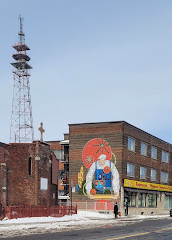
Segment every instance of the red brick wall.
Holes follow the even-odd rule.
[[[49,145],[38,142],[34,143],[26,144],[21,143],[15,144],[11,144],[6,147],[5,161],[6,161],[8,168],[8,205],[37,205],[54,204],[56,199],[53,200],[53,195],[56,191],[56,186],[52,184],[52,175],[51,151]],[[48,190],[40,190],[40,178],[48,178]],[[29,177],[29,164],[28,166],[29,156],[32,160],[32,173]]]
[[[126,175],[127,162],[130,162],[135,164],[135,175],[134,179],[136,180],[140,180],[140,166],[145,166],[147,171],[146,172],[146,177],[145,181],[150,182],[150,176],[151,168],[153,168],[157,170],[157,179],[156,183],[160,183],[160,171],[165,171],[169,173],[169,181],[168,185],[172,184],[172,145],[160,139],[155,137],[150,134],[127,123],[124,123],[124,133],[123,140],[124,144],[123,153],[123,170],[124,178],[129,178]],[[129,151],[128,148],[128,136],[132,137],[135,141],[135,152]],[[169,163],[163,163],[161,160],[161,156],[162,150],[163,150],[169,153],[170,155]],[[140,154],[141,142],[145,142],[146,143],[148,148],[148,152],[147,156],[143,156]],[[157,158],[156,160],[151,158],[151,146],[155,146],[157,149]]]
[[[109,144],[113,153],[117,156],[117,162],[116,166],[118,170],[120,177],[120,183],[122,186],[124,178],[129,178],[135,180],[140,180],[140,166],[145,166],[147,170],[146,173],[146,177],[145,181],[150,182],[150,174],[151,168],[157,169],[157,179],[156,183],[160,183],[160,171],[165,171],[169,173],[169,180],[168,185],[172,185],[172,145],[160,139],[155,137],[148,133],[142,130],[123,121],[121,122],[98,123],[82,124],[73,124],[69,125],[70,147],[69,158],[70,179],[70,183],[73,179],[75,187],[77,185],[78,179],[77,175],[80,169],[83,164],[82,159],[82,152],[85,145],[88,141],[94,138],[104,138]],[[128,161],[134,163],[135,167],[135,176],[131,178],[127,176],[127,165]],[[135,139],[135,152],[129,151],[128,148],[128,136],[129,136]],[[148,156],[143,156],[140,154],[141,142],[147,143],[148,147]],[[162,150],[169,152],[170,157],[169,163],[163,163],[161,160],[161,156]],[[155,160],[151,158],[151,146],[155,146],[157,149],[157,159]],[[86,200],[83,196],[79,196],[78,197],[78,193],[74,194],[74,199],[81,200]],[[88,169],[84,168],[84,178],[86,175]]]
[[[35,164],[34,160],[35,154],[34,155],[35,149],[35,144],[10,144],[6,149],[6,160],[8,168],[8,204],[11,205],[34,205],[34,194],[35,176],[34,174],[35,170]],[[28,162],[30,156],[32,159],[32,176],[29,176],[28,171]]]
[[[64,150],[64,146],[60,144],[60,141],[47,141],[48,145],[49,144],[51,149],[54,150]]]
[[[7,201],[7,193],[6,195],[7,187],[7,178],[6,174],[7,174],[6,170],[5,157],[4,159],[5,149],[4,147],[6,146],[0,146],[0,203],[4,206],[6,205]]]
[[[0,145],[0,163],[4,162],[4,147],[1,147]]]
[[[69,125],[69,139],[70,143],[69,148],[69,182],[73,181],[75,187],[78,183],[78,173],[80,170],[81,166],[83,166],[82,156],[82,152],[85,145],[88,141],[94,138],[102,138],[106,140],[109,144],[113,153],[116,155],[117,161],[116,166],[120,176],[120,184],[122,184],[122,146],[123,140],[122,131],[123,127],[122,123],[117,123],[115,124],[111,123],[105,124],[107,123],[96,123],[98,124],[93,124],[73,125]],[[88,198],[78,194],[79,193],[74,193],[73,196],[74,200],[79,201],[89,200],[88,199]],[[88,170],[85,166],[84,169],[84,178],[85,180],[86,176]]]

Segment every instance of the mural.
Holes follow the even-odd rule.
[[[78,174],[78,192],[83,194],[93,199],[95,195],[99,195],[101,199],[102,194],[111,195],[111,199],[112,198],[116,199],[119,194],[119,174],[116,168],[116,158],[114,153],[112,153],[111,149],[108,143],[105,139],[101,138],[96,138],[87,142],[83,150],[82,154],[82,158],[84,165],[88,170],[86,174],[86,178],[84,181],[84,170],[83,165]]]

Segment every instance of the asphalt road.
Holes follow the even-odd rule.
[[[168,219],[154,220],[145,220],[141,222],[136,222],[132,224],[124,226],[113,226],[112,224],[109,226],[107,225],[103,227],[97,228],[78,230],[73,230],[65,232],[61,232],[44,234],[31,235],[27,236],[11,238],[4,238],[7,240],[58,240],[56,239],[63,240],[96,240],[94,239],[101,240],[119,240],[123,239],[132,240],[172,240],[172,218],[169,217]]]

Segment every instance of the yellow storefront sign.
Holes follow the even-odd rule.
[[[158,191],[165,191],[172,192],[172,186],[166,185],[157,184],[153,183],[145,182],[137,181],[126,179],[124,179],[124,187],[134,188],[141,189],[155,190]]]

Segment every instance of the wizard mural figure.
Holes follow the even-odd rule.
[[[112,195],[112,198],[117,198],[119,194],[119,187],[120,189],[119,180],[119,174],[117,169],[115,165],[116,163],[116,158],[114,153],[112,153],[111,149],[108,143],[102,138],[97,138],[90,140],[85,146],[82,155],[83,162],[86,168],[88,168],[88,171],[86,175],[86,181],[84,185],[85,191],[82,192],[89,197],[91,197],[98,194],[103,194]]]

